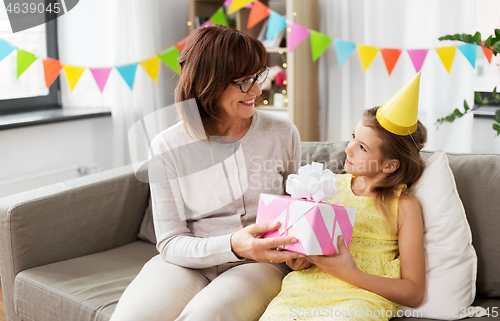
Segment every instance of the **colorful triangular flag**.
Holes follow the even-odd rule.
[[[311,47],[312,57],[313,61],[316,61],[326,49],[332,41],[333,39],[321,33],[311,29],[310,32]]]
[[[464,55],[468,60],[472,66],[474,69],[475,67],[475,65],[477,53],[477,49],[478,49],[477,45],[468,43],[466,43],[464,44],[459,46],[458,48]]]
[[[247,30],[252,28],[261,21],[266,18],[270,15],[269,8],[265,5],[259,1],[255,1],[251,10],[249,14],[247,26]]]
[[[267,29],[266,36],[266,40],[272,40],[275,35],[283,30],[286,26],[286,19],[282,16],[274,11],[272,11],[269,16]]]
[[[160,53],[159,56],[166,65],[173,69],[176,73],[180,74],[180,66],[178,60],[180,52],[176,46],[172,46]]]
[[[293,24],[289,26],[288,41],[288,48],[290,52],[294,50],[310,33],[309,29],[302,26],[296,23],[293,23]]]
[[[485,41],[482,41],[482,47],[483,45],[482,49],[489,63],[491,63],[491,59],[493,54],[493,50],[489,48],[484,47],[484,45]],[[493,47],[494,46],[490,47],[493,48]]]
[[[401,53],[401,49],[397,49],[383,48],[384,49],[380,49],[382,55],[389,75],[391,75],[393,69],[395,65],[398,60]]]
[[[412,62],[417,73],[420,72],[420,71],[425,59],[428,52],[428,49],[415,49],[411,50],[407,50],[408,53]]]
[[[456,50],[456,47],[451,46],[453,47],[445,47],[437,48],[436,50],[442,62],[448,73],[450,73],[450,70],[452,65]]]
[[[228,13],[228,14],[232,14],[232,13],[237,11],[249,4],[253,2],[253,0],[233,0],[229,8]]]
[[[102,93],[107,82],[110,73],[112,68],[89,68],[92,73],[97,84],[101,92]]]
[[[63,67],[61,62],[55,59],[49,58],[44,58],[43,61],[44,73],[45,77],[46,87],[49,88],[58,76],[60,72]]]
[[[177,43],[176,43],[175,47],[179,50],[180,53],[184,48],[186,43],[189,37],[190,36],[186,36],[186,37],[182,39],[182,40]],[[209,19],[207,22],[210,21]]]
[[[70,90],[71,91],[72,91],[86,68],[87,67],[75,67],[71,66],[63,65],[66,75],[67,80]]]
[[[357,46],[363,70],[365,72],[375,57],[379,49],[375,47],[363,45],[359,45]]]
[[[214,25],[221,25],[228,26],[228,24],[224,11],[223,7],[220,7],[210,18],[210,19]]]
[[[213,24],[211,19],[208,19],[208,20],[204,22],[204,23],[200,25],[200,29],[201,28],[209,26],[212,26]]]
[[[0,61],[4,59],[7,56],[13,51],[17,48],[16,47],[7,42],[2,39],[0,39]]]
[[[140,62],[140,64],[143,68],[148,74],[155,83],[158,83],[159,67],[160,59],[157,55],[156,57],[145,60]]]
[[[20,49],[17,49],[17,78],[19,78],[22,73],[38,58],[33,54],[28,52]]]
[[[116,68],[121,75],[122,77],[130,88],[132,90],[133,88],[135,77],[137,67],[138,63],[134,63],[132,64],[124,65],[116,67]]]
[[[345,62],[350,56],[355,49],[356,47],[354,43],[352,42],[345,41],[340,39],[334,39],[335,47],[337,55],[337,59],[339,64],[340,69],[341,68]]]

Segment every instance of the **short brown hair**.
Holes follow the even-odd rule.
[[[191,99],[196,100],[206,135],[218,135],[217,126],[222,119],[218,105],[221,95],[228,85],[236,79],[257,73],[264,68],[267,58],[267,51],[260,41],[233,28],[217,25],[197,29],[192,32],[179,58],[181,70],[181,76],[176,88],[175,97],[176,104]],[[190,127],[189,119],[180,109],[179,114],[185,126]]]
[[[398,159],[400,164],[397,170],[387,176],[374,190],[377,194],[375,200],[377,205],[382,211],[386,218],[390,219],[390,207],[389,209],[390,200],[395,197],[395,192],[401,184],[405,184],[410,188],[421,176],[425,167],[425,162],[420,155],[420,151],[424,146],[427,140],[427,131],[425,127],[421,122],[417,120],[417,129],[413,134],[404,136],[393,134],[382,127],[376,118],[376,114],[379,107],[374,107],[364,112],[362,120],[363,125],[372,128],[377,134],[382,141],[381,150],[384,159]]]

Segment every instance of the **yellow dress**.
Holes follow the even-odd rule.
[[[334,277],[314,265],[306,270],[294,271],[290,273],[284,278],[281,291],[268,306],[260,321],[283,320],[371,320],[384,321],[396,316],[399,305],[371,292],[352,285]],[[391,278],[401,278],[398,240],[398,236],[392,232],[388,222],[376,208],[374,198],[354,195],[351,189],[352,175],[348,174],[338,175],[337,185],[341,191],[335,198],[340,205],[355,208],[356,214],[350,250],[358,268],[365,273]],[[394,215],[392,223],[397,224],[398,203],[400,194],[405,186],[401,186],[397,193],[397,197],[390,206]]]

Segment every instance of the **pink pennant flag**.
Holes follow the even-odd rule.
[[[110,72],[112,68],[88,68],[90,69],[97,84],[101,92],[102,93],[107,82]]]
[[[407,50],[408,53],[414,66],[417,73],[420,72],[420,71],[425,59],[428,52],[428,49],[417,49],[413,50]]]
[[[294,50],[310,33],[310,30],[296,23],[293,23],[290,27],[289,25],[288,34],[288,48],[290,52]]]

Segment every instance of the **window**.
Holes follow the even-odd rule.
[[[489,93],[491,98],[491,93],[496,86],[498,91],[500,91],[500,55],[494,56],[491,57],[491,63],[489,63],[483,51],[484,50],[478,50],[478,54],[476,62],[476,74],[475,91]],[[494,29],[500,29],[500,1],[496,0],[478,0],[476,3],[476,12],[477,30],[481,33],[483,41],[485,40],[494,33]]]
[[[5,6],[0,5],[0,38],[21,49],[36,55],[39,58],[17,79],[17,55],[15,50],[2,60],[0,62],[0,114],[6,114],[53,108],[61,108],[58,101],[59,81],[57,78],[49,89],[46,88],[43,67],[42,58],[48,57],[58,59],[57,42],[57,24],[56,19],[36,27],[15,33],[12,32]],[[49,20],[55,12],[46,12],[46,19]]]

